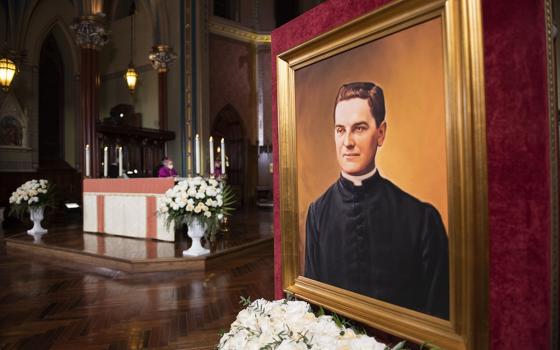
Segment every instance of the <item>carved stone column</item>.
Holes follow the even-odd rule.
[[[176,57],[171,48],[166,45],[158,45],[153,48],[153,50],[149,55],[149,59],[151,62],[153,67],[158,73],[158,110],[159,130],[167,130],[168,126],[167,119],[167,76],[168,66]]]
[[[99,119],[99,110],[98,91],[100,83],[100,77],[98,64],[99,58],[99,49],[108,42],[108,33],[105,28],[103,20],[99,17],[95,16],[85,16],[77,18],[70,27],[74,31],[77,44],[79,45],[81,57],[80,76],[81,109],[82,119],[82,135],[83,145],[81,155],[82,173],[85,177],[84,153],[85,145],[89,144],[91,151],[91,176],[95,178],[100,176],[100,151],[96,135],[96,124]]]

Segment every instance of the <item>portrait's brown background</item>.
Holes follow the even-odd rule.
[[[446,136],[442,24],[439,18],[412,27],[321,61],[295,71],[298,179],[298,196],[301,268],[303,273],[305,238],[305,223],[308,206],[339,178],[339,172],[334,143],[333,103],[339,87],[344,83],[359,81],[371,81],[383,88],[385,97],[387,129],[385,143],[377,152],[376,163],[381,175],[420,200],[431,203],[438,209],[446,228],[448,228]]]

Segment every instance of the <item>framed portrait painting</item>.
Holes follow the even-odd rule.
[[[277,56],[280,180],[280,208],[282,236],[283,287],[286,292],[387,332],[422,343],[426,341],[445,348],[487,348],[487,287],[486,168],[482,60],[478,3],[474,1],[429,1],[395,2]]]

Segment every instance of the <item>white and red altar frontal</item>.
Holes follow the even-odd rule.
[[[88,232],[93,232],[145,239],[156,239],[166,241],[174,241],[175,237],[173,225],[167,228],[165,224],[165,218],[157,214],[157,209],[166,191],[174,186],[174,178],[164,178],[98,179],[84,179],[83,186],[83,231]]]

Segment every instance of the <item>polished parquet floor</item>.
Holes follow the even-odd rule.
[[[227,265],[203,272],[168,272],[129,274],[107,269],[67,266],[16,256],[6,255],[3,241],[0,245],[0,349],[112,349],[214,349],[218,341],[220,329],[227,329],[241,308],[238,302],[240,296],[249,296],[253,299],[261,297],[273,299],[273,253],[271,247],[235,259]]]

